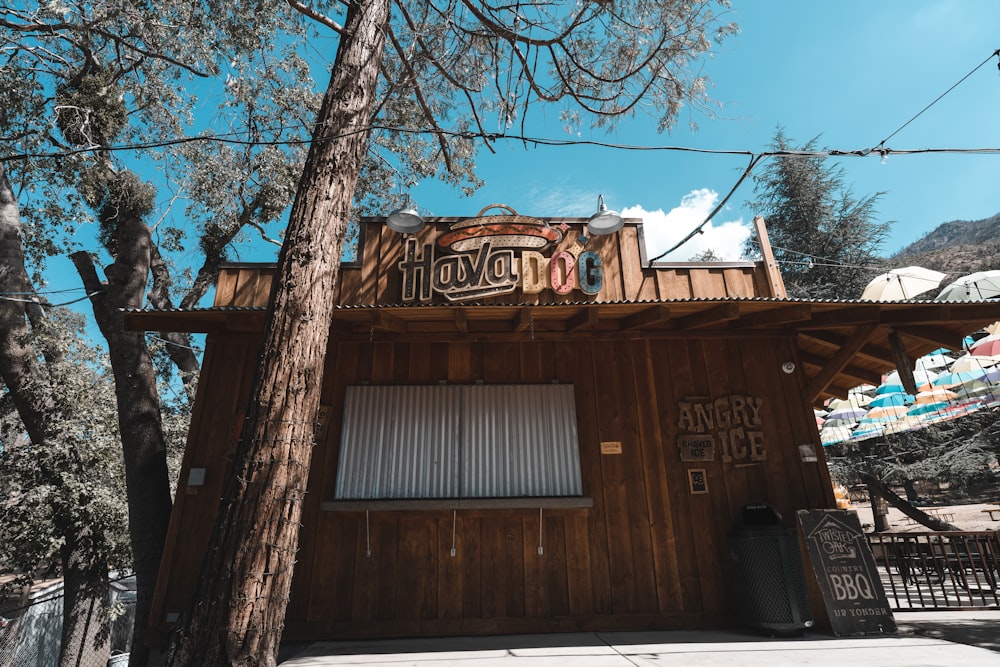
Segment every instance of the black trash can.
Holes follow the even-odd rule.
[[[804,567],[795,530],[786,527],[780,514],[770,505],[758,503],[744,506],[737,527],[730,533],[729,542],[734,587],[740,620],[750,627],[773,634],[800,634],[813,625],[810,609]]]

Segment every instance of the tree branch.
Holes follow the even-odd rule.
[[[336,22],[312,8],[308,7],[298,0],[286,0],[287,4],[294,9],[304,15],[330,28],[341,35],[347,34],[345,29]]]

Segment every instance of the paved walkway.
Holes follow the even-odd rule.
[[[326,642],[309,644],[280,663],[284,667],[322,667],[356,665],[390,665],[396,667],[647,667],[679,666],[776,667],[787,665],[808,665],[812,667],[849,667],[875,665],[882,667],[1000,667],[1000,611],[978,612],[914,612],[895,615],[901,632],[895,636],[837,638],[821,630],[797,638],[769,638],[738,630],[591,633]]]

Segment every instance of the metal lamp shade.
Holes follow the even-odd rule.
[[[392,211],[386,219],[386,224],[389,228],[398,233],[409,234],[419,232],[424,226],[424,221],[415,208],[411,203],[407,203],[404,207]]]
[[[598,210],[594,215],[590,217],[587,223],[587,231],[591,236],[611,234],[620,230],[624,224],[624,218],[616,211],[609,210],[606,206],[603,199],[603,195],[599,195]]]

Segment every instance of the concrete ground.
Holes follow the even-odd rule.
[[[674,665],[686,667],[733,665],[740,667],[795,665],[846,667],[876,665],[882,667],[974,667],[1000,665],[1000,610],[981,611],[896,613],[900,632],[894,636],[862,637],[836,637],[825,631],[813,631],[802,637],[772,638],[741,630],[672,631],[592,633],[321,642],[284,648],[282,667],[318,667],[372,665],[390,665],[394,667],[658,667]]]

